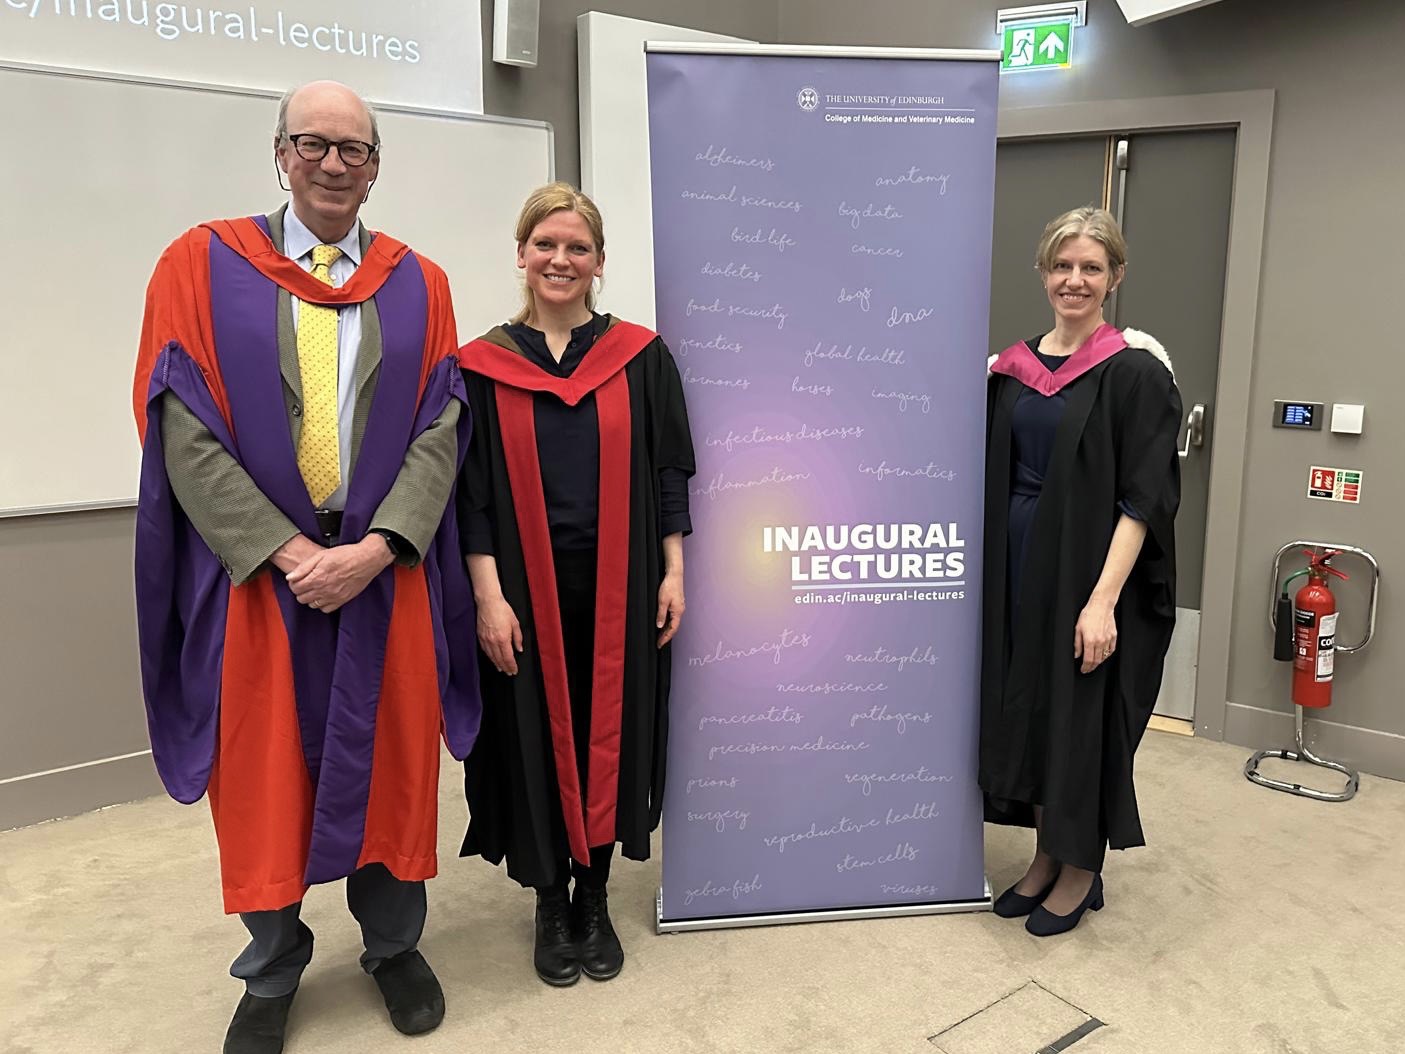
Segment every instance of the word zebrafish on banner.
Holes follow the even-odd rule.
[[[985,898],[981,801],[976,779],[983,453],[998,64],[988,59],[652,52],[647,56],[658,326],[674,350],[684,381],[699,463],[690,495],[694,532],[689,541],[689,619],[674,646],[661,919],[666,923],[783,913],[979,902]]]

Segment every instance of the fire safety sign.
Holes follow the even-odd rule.
[[[1311,466],[1309,472],[1308,497],[1350,503],[1359,503],[1362,483],[1362,472],[1358,470],[1316,466]]]

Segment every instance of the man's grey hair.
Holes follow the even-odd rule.
[[[280,144],[288,134],[287,117],[291,99],[306,85],[298,85],[285,92],[279,102],[275,132],[275,145]],[[375,110],[366,99],[352,89],[348,88],[362,105],[368,115],[371,128],[372,146],[378,147],[381,141],[379,133],[377,115]]]

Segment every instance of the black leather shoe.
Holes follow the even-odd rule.
[[[1057,875],[1037,894],[1030,896],[1020,894],[1016,892],[1015,886],[1012,886],[999,896],[993,904],[993,913],[1002,918],[1015,918],[1027,916],[1049,895],[1057,881]]]
[[[1094,878],[1089,890],[1083,900],[1075,910],[1066,916],[1057,915],[1049,911],[1041,905],[1033,911],[1026,923],[1026,930],[1035,936],[1044,937],[1051,936],[1070,931],[1077,926],[1086,910],[1098,911],[1102,909],[1105,901],[1101,875],[1097,874]]]
[[[287,1018],[296,991],[277,997],[258,997],[246,992],[238,1004],[227,1031],[223,1047],[224,1054],[281,1054],[284,1048]]]
[[[431,968],[416,948],[385,959],[371,974],[380,990],[393,1025],[403,1035],[416,1035],[429,1032],[438,1027],[445,1015],[445,1003],[442,988]]]
[[[611,979],[621,971],[624,961],[624,952],[609,917],[607,906],[607,894],[605,888],[592,888],[576,884],[572,902],[572,926],[582,970],[592,979],[602,981]]]
[[[534,966],[539,977],[547,984],[558,987],[570,986],[578,981],[581,969],[576,947],[572,937],[570,921],[571,907],[566,889],[538,890],[535,923]]]

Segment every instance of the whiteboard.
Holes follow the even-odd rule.
[[[277,94],[0,63],[0,222],[5,251],[0,254],[0,516],[134,503],[140,455],[129,401],[146,285],[161,250],[186,229],[205,220],[268,213],[288,199],[276,183],[272,152]],[[521,300],[512,229],[526,194],[554,176],[553,133],[547,123],[377,106],[383,150],[379,179],[360,215],[369,228],[385,230],[443,266],[451,281],[461,341],[470,339],[511,315]],[[195,152],[176,148],[177,140],[193,138],[205,145]]]

